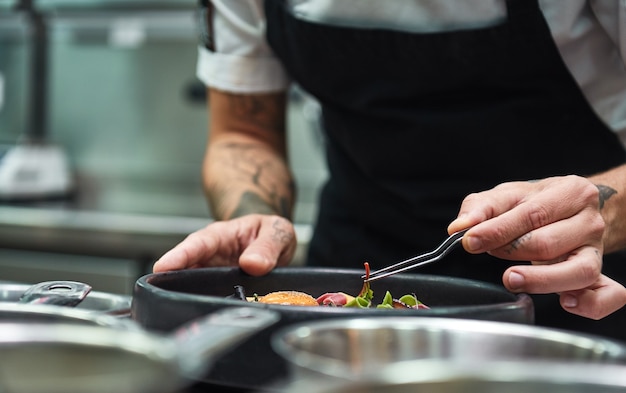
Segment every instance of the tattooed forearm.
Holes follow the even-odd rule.
[[[220,175],[213,183],[209,177],[209,198],[214,215],[222,219],[231,218],[253,213],[270,214],[277,214],[290,219],[295,189],[295,185],[283,159],[259,145],[239,143],[225,143],[216,145],[212,151],[214,155]],[[226,184],[219,179],[227,179]]]
[[[252,122],[256,125],[264,128],[276,130],[284,130],[285,124],[284,116],[276,116],[276,110],[277,106],[273,102],[270,104],[260,96],[252,95],[234,95],[228,95],[228,103],[233,114],[248,121]]]
[[[261,196],[252,192],[246,192],[242,195],[238,204],[232,214],[233,217],[239,217],[248,214],[277,214],[287,218],[290,216],[290,212],[288,200],[285,198],[278,198],[278,202],[273,200],[269,201],[264,200]]]
[[[599,191],[599,207],[601,210],[604,206],[605,202],[613,196],[613,195],[617,193],[618,192],[614,189],[608,186],[602,185],[596,185]]]

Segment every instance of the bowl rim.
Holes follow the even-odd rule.
[[[510,301],[506,301],[488,304],[443,306],[433,307],[429,309],[407,310],[376,309],[376,312],[384,312],[388,315],[401,315],[415,310],[415,315],[442,316],[453,313],[460,313],[471,308],[478,314],[492,310],[512,311],[518,309],[526,309],[534,315],[534,306],[532,298],[527,293],[511,293],[504,286],[500,286],[487,282],[458,277],[438,275],[396,274],[396,278],[420,277],[422,279],[434,281],[444,279],[450,282],[469,285],[499,292],[505,295],[510,295]],[[165,289],[154,283],[155,280],[179,276],[187,276],[191,274],[201,274],[213,271],[223,273],[227,273],[231,271],[242,271],[237,267],[208,267],[202,268],[153,273],[146,274],[138,278],[135,284],[135,293],[141,290],[146,291],[160,298],[172,303],[193,301],[201,304],[213,304],[223,306],[241,306],[240,300],[205,294],[196,294]],[[361,309],[357,308],[327,307],[308,307],[254,303],[250,302],[247,306],[283,310],[287,312],[294,311],[325,314],[345,314],[348,309],[351,315],[369,315],[374,308]],[[268,274],[287,272],[309,272],[343,274],[362,274],[361,269],[312,267],[278,267]],[[531,317],[528,323],[533,324],[535,319]]]
[[[580,347],[587,347],[591,351],[603,350],[606,355],[613,354],[607,362],[545,360],[536,358],[524,360],[517,359],[477,360],[481,362],[493,364],[504,363],[545,363],[545,365],[571,364],[603,364],[621,366],[621,369],[626,370],[626,343],[597,335],[582,333],[555,328],[509,322],[458,318],[416,317],[384,317],[374,316],[361,318],[342,318],[301,322],[281,327],[270,336],[271,348],[289,364],[317,373],[349,380],[350,370],[343,361],[316,354],[294,347],[290,342],[315,334],[326,334],[336,330],[360,329],[365,330],[385,329],[390,330],[402,330],[417,329],[426,331],[455,332],[475,332],[483,334],[512,335],[518,337],[552,341]],[[465,372],[475,361],[475,359],[460,360],[423,358],[412,360],[392,362],[394,364],[437,364],[442,365],[447,364],[461,366]],[[377,373],[377,371],[368,369],[366,373],[353,374],[354,378],[361,379]],[[622,378],[626,385],[626,373]]]
[[[427,386],[434,386],[439,393],[442,386],[446,392],[466,392],[468,384],[505,384],[501,387],[506,388],[507,384],[532,384],[541,387],[583,387],[576,392],[588,392],[587,388],[600,387],[615,392],[622,391],[626,386],[626,364],[579,363],[535,360],[531,362],[518,360],[475,361],[410,360],[390,365],[370,374],[360,376],[358,379],[340,378],[326,379],[321,386],[312,387],[307,377],[293,379],[286,383],[287,387],[301,385],[301,393],[325,393],[352,392],[365,390],[374,392],[373,387],[407,386],[410,390],[412,385],[420,387],[419,391],[430,391]],[[449,384],[453,387],[462,384],[462,390],[454,389],[450,391]],[[315,379],[318,384],[323,380]]]

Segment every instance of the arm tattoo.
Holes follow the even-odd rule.
[[[247,190],[242,196],[237,206],[232,214],[233,217],[239,217],[248,214],[256,213],[257,214],[278,214],[284,217],[289,217],[289,206],[288,199],[285,197],[278,198],[278,201],[270,201],[270,205],[258,194]]]
[[[259,149],[256,145],[239,143],[228,143],[222,146],[223,153],[221,161],[224,171],[229,173],[230,180],[240,185],[243,184],[247,190],[243,193],[239,202],[232,214],[231,218],[253,213],[270,214],[277,214],[289,219],[291,208],[291,203],[295,190],[295,185],[289,174],[285,174],[285,164],[279,159],[273,160],[259,153]],[[216,208],[218,215],[226,209],[224,205],[228,199],[230,194],[228,189],[220,189],[217,193],[214,203],[219,204]]]
[[[237,116],[251,122],[260,127],[280,131],[284,130],[285,124],[284,116],[276,116],[277,112],[277,106],[267,103],[267,101],[258,96],[252,95],[229,95],[228,102],[233,113]]]
[[[608,186],[602,185],[596,185],[599,191],[599,205],[600,211],[604,206],[605,202],[609,199],[615,194],[618,192],[614,189]]]

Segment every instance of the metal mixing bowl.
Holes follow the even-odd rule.
[[[626,391],[626,365],[593,364],[544,361],[487,361],[461,362],[434,360],[417,360],[397,363],[381,368],[359,381],[341,381],[334,379],[322,378],[294,381],[276,388],[285,393],[465,393],[536,393],[540,392],[553,393],[621,393]]]
[[[347,380],[363,380],[394,364],[418,360],[471,365],[478,362],[511,361],[539,362],[543,361],[590,364],[626,364],[626,344],[612,340],[560,330],[535,326],[502,322],[458,319],[409,317],[387,318],[340,319],[303,323],[284,328],[274,334],[272,338],[272,346],[291,366],[291,374],[294,379],[324,376]]]

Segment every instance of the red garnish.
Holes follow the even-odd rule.
[[[370,301],[372,297],[370,291],[370,284],[368,280],[370,275],[370,269],[369,264],[368,262],[364,262],[365,274],[365,278],[363,282],[363,285],[361,290],[357,297],[367,297]]]

